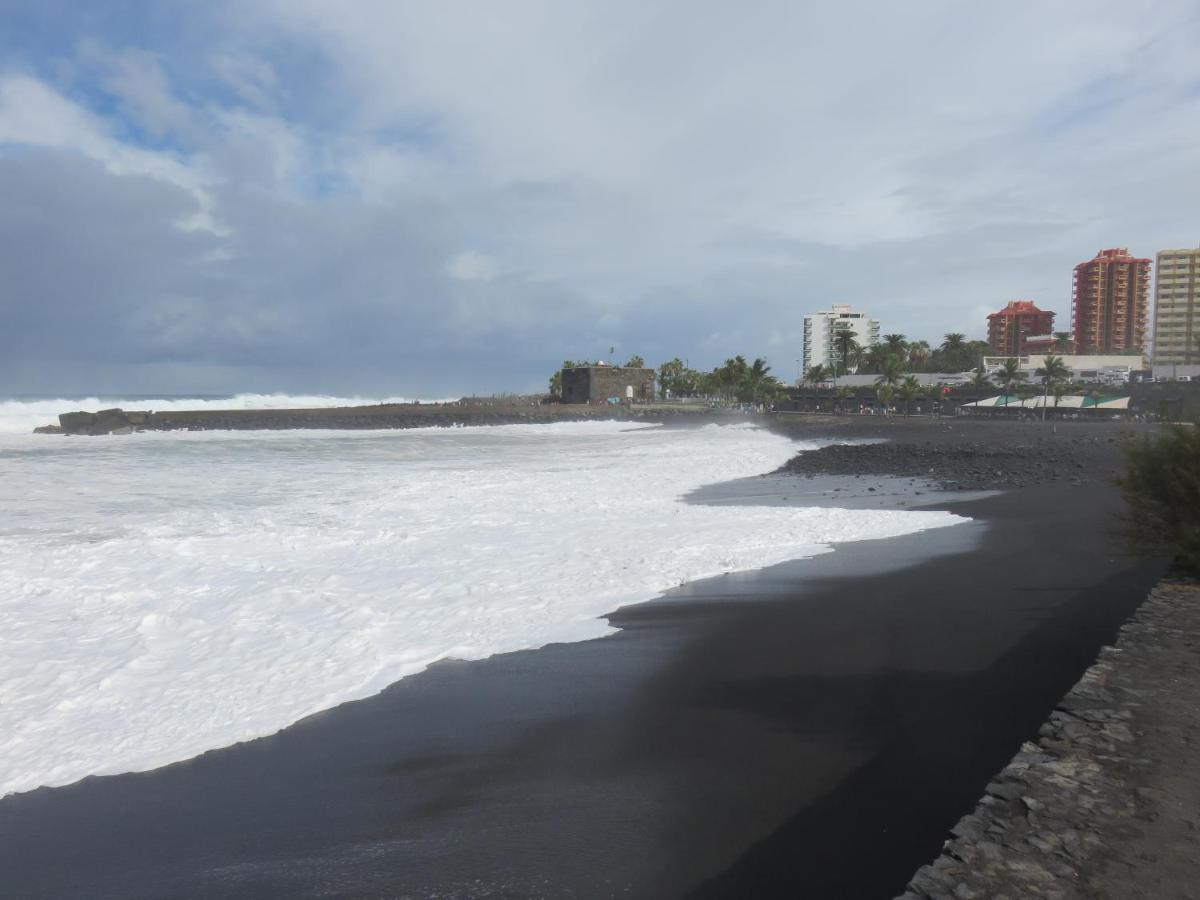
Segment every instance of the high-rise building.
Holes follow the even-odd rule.
[[[1073,281],[1072,320],[1076,354],[1116,354],[1144,349],[1145,343],[1151,270],[1151,260],[1132,257],[1126,248],[1100,250],[1095,258],[1075,266]]]
[[[803,373],[807,373],[816,365],[831,367],[836,363],[840,368],[842,361],[837,348],[836,337],[839,332],[848,331],[859,346],[865,348],[879,342],[880,325],[878,320],[863,312],[854,310],[848,305],[835,304],[828,310],[806,315],[804,319],[803,358]]]
[[[1154,365],[1190,365],[1200,362],[1200,323],[1197,319],[1197,304],[1200,299],[1200,249],[1161,250],[1157,255],[1153,353]]]
[[[988,343],[993,353],[999,356],[1014,357],[1024,355],[1028,339],[1038,337],[1053,339],[1052,335],[1055,313],[1039,309],[1033,301],[1011,301],[1001,310],[988,316]]]

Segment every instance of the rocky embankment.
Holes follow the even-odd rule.
[[[1026,743],[988,787],[977,807],[954,827],[941,856],[915,873],[903,900],[1056,898],[1060,900],[1200,897],[1200,771],[1196,751],[1200,736],[1200,585],[1196,581],[1163,580],[1120,633],[1116,646],[1108,647],[1054,711],[1035,742]]]
[[[944,426],[936,440],[924,439],[832,445],[798,454],[779,471],[799,475],[870,475],[920,478],[950,490],[981,490],[1019,488],[1059,481],[1081,484],[1096,476],[1107,477],[1119,452],[1122,435],[1113,428],[1095,425],[1090,432],[1079,428],[1068,434],[1052,431],[1050,426],[1022,426],[1015,423],[1007,434],[993,434],[991,429],[977,431],[968,425]]]
[[[60,414],[58,425],[36,428],[35,433],[52,434],[97,435],[141,431],[187,430],[394,429],[472,425],[530,424],[597,419],[661,422],[678,419],[695,420],[715,418],[723,421],[746,418],[739,413],[699,409],[694,410],[666,407],[567,406],[532,403],[523,404],[509,403],[466,402],[439,404],[385,404],[369,406],[306,409],[169,411],[128,411],[117,408],[92,412],[80,411]]]

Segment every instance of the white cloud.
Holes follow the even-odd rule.
[[[275,105],[274,95],[277,89],[278,79],[273,67],[265,60],[242,53],[217,52],[210,57],[211,68],[227,86],[231,88],[240,99],[251,106],[261,110],[272,110]]]
[[[340,89],[358,99],[351,118],[365,129],[394,127],[417,115],[434,116],[469,176],[499,185],[543,178],[590,186],[598,203],[574,211],[591,220],[623,261],[622,225],[610,205],[632,211],[629,220],[656,225],[660,242],[684,241],[688,249],[722,229],[756,228],[799,240],[846,246],[932,236],[957,225],[959,202],[973,197],[990,204],[1017,191],[1024,203],[1007,218],[1038,217],[1053,203],[1055,218],[1085,216],[1079,205],[1061,209],[1075,179],[1061,178],[1083,152],[1106,154],[1125,140],[1095,142],[1085,124],[1057,131],[1050,122],[1062,109],[1086,106],[1098,83],[1113,79],[1165,97],[1197,76],[1195,57],[1163,53],[1162,33],[1184,4],[1159,4],[1141,16],[1109,16],[1092,4],[1020,5],[970,10],[941,2],[885,8],[873,3],[825,7],[768,2],[749,8],[687,3],[586,6],[539,3],[468,5],[362,3],[334,11],[320,2],[287,2],[271,11],[281,24],[323,48],[345,80]],[[1159,150],[1158,126],[1137,115],[1136,104],[1119,103],[1095,113],[1108,129],[1118,123]],[[946,184],[928,165],[934,159],[969,176]],[[592,229],[576,220],[566,224],[595,252]]]
[[[489,281],[496,277],[499,271],[495,260],[484,254],[473,251],[464,251],[456,255],[447,263],[446,270],[451,277],[463,281]]]
[[[932,340],[950,330],[982,335],[984,310],[1024,296],[1067,316],[1071,266],[1103,246],[1121,245],[1150,256],[1158,247],[1194,244],[1200,183],[1193,174],[1200,137],[1200,31],[1189,2],[1020,4],[971,7],[940,0],[893,6],[865,2],[817,5],[770,0],[743,6],[703,2],[511,3],[356,2],[335,8],[318,0],[223,6],[225,36],[188,52],[161,46],[106,51],[100,35],[84,45],[78,82],[49,83],[20,73],[0,77],[0,142],[67,150],[99,160],[109,172],[155,178],[195,196],[203,223],[220,222],[224,241],[205,250],[193,293],[214,289],[208,278],[270,315],[196,333],[222,348],[294,317],[289,335],[322,333],[362,342],[381,334],[411,336],[448,358],[502,347],[511,378],[540,386],[542,359],[599,355],[614,341],[651,357],[659,349],[706,366],[734,353],[788,355],[804,310],[842,300],[870,308],[890,330]],[[130,125],[161,139],[149,149],[130,137]],[[107,91],[118,111],[88,98]],[[392,315],[407,322],[407,331],[388,331]],[[535,330],[540,340],[510,339]]]
[[[176,223],[185,228],[220,231],[212,217],[212,206],[207,187],[210,182],[197,167],[181,161],[168,153],[144,149],[119,140],[113,136],[110,124],[35,78],[23,75],[0,76],[0,144],[6,143],[73,151],[101,162],[114,174],[144,175],[187,190],[196,199],[197,211]]]
[[[105,91],[118,100],[123,114],[127,121],[160,138],[172,132],[184,135],[193,135],[197,126],[193,111],[188,105],[174,96],[157,54],[142,50],[130,49],[115,53],[93,40],[87,40],[81,47],[80,56],[82,60],[102,71],[101,80]]]

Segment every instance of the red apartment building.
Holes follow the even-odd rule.
[[[1151,259],[1133,258],[1125,248],[1101,250],[1095,258],[1074,267],[1072,317],[1076,353],[1103,355],[1143,349],[1146,329],[1151,271]]]
[[[1033,301],[1012,301],[1003,309],[988,316],[988,342],[993,353],[998,356],[1020,356],[1027,352],[1027,344],[1034,338],[1048,338],[1051,342],[1055,312],[1040,310]]]

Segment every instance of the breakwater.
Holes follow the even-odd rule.
[[[1194,753],[1200,732],[1200,583],[1188,580],[1163,580],[1122,630],[1115,645],[1102,649],[1099,658],[1053,712],[1034,742],[1027,742],[987,788],[977,807],[955,825],[941,855],[914,875],[902,900],[1057,898],[1191,897],[1200,881],[1200,770]]]
[[[744,414],[731,410],[659,405],[625,407],[477,401],[439,404],[384,404],[364,406],[296,409],[241,409],[156,412],[151,410],[108,409],[95,412],[76,411],[60,414],[59,423],[34,429],[41,434],[95,435],[149,431],[191,430],[390,429],[476,425],[535,424],[603,418],[635,421],[660,422],[676,419],[731,421],[747,418]]]

